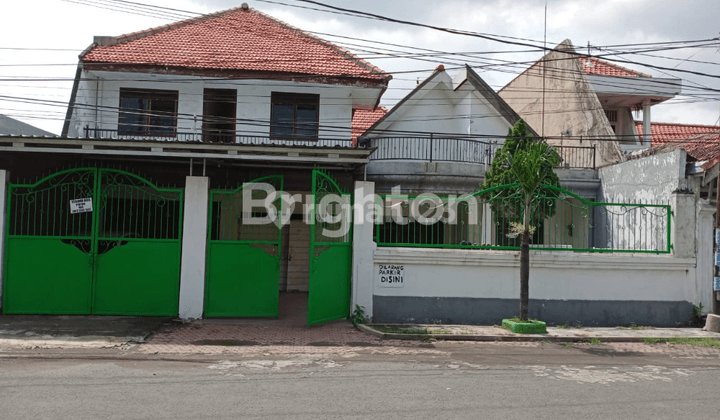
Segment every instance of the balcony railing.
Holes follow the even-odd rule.
[[[459,162],[487,164],[491,163],[496,151],[502,144],[497,141],[489,141],[466,138],[437,138],[432,136],[419,138],[405,137],[379,138],[371,139],[370,144],[378,149],[371,156],[370,160],[414,160],[434,162]]]
[[[344,147],[353,148],[351,138],[342,139],[336,138],[304,139],[280,139],[263,136],[233,135],[225,133],[219,134],[215,133],[211,135],[207,134],[204,136],[202,132],[178,132],[171,136],[163,135],[149,135],[127,134],[121,133],[116,130],[100,129],[85,127],[85,138],[146,141],[197,142],[225,144],[301,146],[310,147]]]
[[[502,147],[504,139],[483,139],[448,137],[431,137],[387,137],[367,139],[362,137],[359,144],[367,143],[377,149],[369,159],[374,160],[410,160],[432,162],[457,162],[490,165],[498,149]],[[595,169],[595,146],[553,146],[562,159],[559,167],[575,169]]]

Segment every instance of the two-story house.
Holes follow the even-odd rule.
[[[349,307],[350,235],[331,239],[303,220],[313,216],[314,198],[333,193],[346,193],[352,188],[353,170],[367,162],[372,149],[353,147],[352,124],[354,113],[374,110],[392,77],[346,50],[244,5],[240,7],[118,37],[99,36],[80,56],[62,136],[55,139],[3,137],[5,152],[0,160],[9,191],[3,303],[3,313],[165,315],[198,318],[202,316],[277,316],[279,291],[310,292],[308,322],[313,323],[345,316]],[[263,205],[248,211],[242,199],[265,199],[290,215],[280,230],[274,224],[257,226],[245,222],[245,218],[271,216]],[[269,197],[270,189],[296,196],[296,207]],[[241,184],[254,180],[266,186],[266,190],[246,193]],[[44,264],[29,263],[40,258]]]

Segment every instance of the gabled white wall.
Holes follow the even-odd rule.
[[[378,132],[374,134],[368,133],[372,137],[410,136],[414,133],[432,134],[436,137],[479,135],[490,135],[497,136],[497,140],[503,141],[512,125],[491,104],[468,83],[465,83],[456,90],[451,79],[447,73],[443,72],[436,75],[434,79],[406,101],[395,108],[384,124],[378,127]]]

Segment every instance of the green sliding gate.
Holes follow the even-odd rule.
[[[13,184],[9,186],[3,305],[3,312],[9,314],[77,314],[174,316],[178,314],[183,190],[158,187],[143,178],[121,170],[98,168],[79,168],[61,171],[46,177],[33,184]]]
[[[276,223],[263,223],[262,218],[267,222],[269,214],[265,205],[243,208],[243,200],[258,200],[262,202],[270,199],[278,218],[282,213],[282,205],[279,195],[283,188],[283,177],[279,175],[258,178],[234,190],[211,190],[210,197],[209,238],[205,298],[205,317],[277,317],[278,311],[281,241],[281,230]],[[274,190],[279,194],[273,199],[267,196]]]
[[[310,264],[308,308],[308,324],[312,325],[344,318],[349,315],[352,256],[352,211],[350,194],[345,193],[335,180],[328,174],[320,170],[312,170],[312,194],[314,198],[314,205],[311,209],[311,220],[315,223],[311,224]]]

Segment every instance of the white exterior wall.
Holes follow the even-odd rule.
[[[353,103],[353,95],[358,96],[357,88],[348,86],[252,79],[236,80],[179,75],[147,74],[140,73],[83,71],[81,76],[84,80],[79,83],[75,107],[71,121],[68,135],[72,137],[85,137],[84,127],[88,125],[98,129],[116,130],[118,121],[119,95],[120,88],[154,89],[178,91],[178,111],[177,132],[182,133],[202,132],[203,92],[205,88],[222,89],[236,89],[238,93],[237,112],[237,135],[268,137],[270,132],[269,124],[271,113],[271,92],[320,94],[319,138],[350,140]],[[95,107],[96,91],[98,100],[97,119]]]
[[[371,133],[368,137],[379,137],[378,150],[374,156],[385,159],[389,156],[400,156],[407,158],[442,161],[478,162],[491,154],[491,148],[487,143],[494,142],[501,146],[512,124],[467,82],[455,91],[452,79],[445,73],[441,73],[429,84],[417,92],[404,103],[396,107],[377,133]],[[480,134],[494,137],[469,140],[467,136]],[[394,139],[391,137],[413,137],[406,133],[423,133],[412,139]],[[432,142],[428,137],[433,134]],[[454,137],[462,138],[457,141]]]
[[[610,255],[540,251],[531,251],[530,262],[530,298],[554,300],[612,300],[693,301],[693,293],[688,293],[687,286],[695,284],[695,260],[642,254]],[[373,294],[382,296],[455,297],[519,299],[519,252],[398,248],[384,247],[376,249],[374,256]],[[404,288],[381,287],[379,269],[380,264],[404,265]]]
[[[553,324],[581,324],[587,326],[610,326],[629,325],[676,326],[685,325],[690,320],[693,306],[699,302],[694,258],[631,254],[618,255],[531,251],[530,262],[530,315]],[[374,254],[374,274],[366,281],[373,281],[373,322],[407,323],[494,324],[517,314],[519,298],[519,252],[401,248],[378,248]],[[392,270],[402,266],[402,287],[388,287],[381,281],[380,270],[388,267]]]

